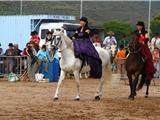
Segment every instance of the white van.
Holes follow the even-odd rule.
[[[72,37],[77,29],[80,25],[79,24],[67,23],[42,23],[40,26],[39,31],[40,43],[40,47],[44,44],[45,44],[46,33],[49,31],[54,31],[52,32],[56,31],[60,31],[63,27],[64,31],[64,34],[68,36],[68,37]]]

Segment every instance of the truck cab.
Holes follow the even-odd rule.
[[[48,31],[54,31],[52,32],[59,31],[63,28],[64,30],[64,34],[71,38],[74,34],[77,29],[80,25],[79,24],[67,23],[42,23],[40,26],[39,31],[40,43],[40,47],[45,44],[46,34]]]

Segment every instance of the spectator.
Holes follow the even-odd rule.
[[[95,33],[92,37],[93,44],[96,46],[100,46],[101,48],[101,41],[100,37],[96,34]]]
[[[40,39],[37,32],[36,31],[32,31],[34,32],[31,32],[31,35],[30,42],[34,42],[32,43],[39,45]]]
[[[32,43],[28,43],[27,42],[26,47],[23,51],[23,55],[26,56],[30,56],[31,60],[31,65],[33,65],[37,60],[36,54],[38,53],[36,51],[33,44]]]
[[[117,53],[116,55],[116,59],[124,59],[125,57],[125,52],[123,44],[122,46],[121,44],[120,49]]]
[[[129,43],[127,38],[126,35],[123,35],[121,41],[120,39],[118,43],[118,47],[120,50],[120,46],[123,45],[125,49],[126,48],[128,47],[128,43]]]
[[[32,31],[34,32],[31,32],[31,35],[30,42],[34,44],[34,47],[38,53],[39,49],[39,45],[40,39],[37,32],[36,31]]]
[[[44,63],[45,61],[45,71],[48,72],[48,63],[50,59],[49,52],[44,44],[41,49],[41,50],[38,51],[37,55],[38,59],[34,66],[34,71],[35,73],[39,71],[38,70],[39,68],[43,61]]]
[[[160,50],[160,34],[158,32],[157,34],[156,32],[155,37],[152,38],[151,43],[151,50],[153,51],[155,48],[159,48]]]
[[[14,48],[16,52],[16,55],[21,56],[22,50],[20,50],[18,44],[14,44]]]
[[[160,78],[160,50],[158,48],[154,48],[154,50],[152,54],[153,56],[153,60],[154,66],[156,69],[156,74],[155,72],[154,77],[159,78]]]
[[[125,52],[123,44],[122,46],[121,44],[120,49],[117,53],[115,59],[115,61],[114,61],[116,65],[118,70],[120,70],[121,74],[121,76],[122,78],[124,74],[124,70],[125,56]]]
[[[13,68],[15,64],[15,58],[13,57],[8,57],[6,61],[7,63],[7,68],[8,72],[13,72]],[[9,45],[9,47],[5,52],[5,54],[3,55],[10,56],[16,56],[16,52],[12,43],[9,43],[8,47]]]
[[[104,39],[103,44],[104,45],[108,45],[106,46],[111,45],[116,45],[117,43],[117,42],[114,36],[113,37],[114,33],[111,31],[107,33],[108,36]]]
[[[95,43],[101,43],[101,40],[99,36],[97,35],[99,34],[94,34],[92,38],[93,39],[93,43],[97,42]]]
[[[46,43],[48,41],[52,41],[54,36],[52,34],[54,33],[49,31],[46,33]]]

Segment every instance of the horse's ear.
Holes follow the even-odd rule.
[[[64,27],[62,27],[60,32],[63,33],[64,33],[64,29],[65,31]]]

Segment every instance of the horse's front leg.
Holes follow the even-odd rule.
[[[131,99],[132,95],[132,75],[128,73],[127,74],[129,80],[130,90],[130,94],[128,98],[129,99]]]
[[[62,69],[60,75],[60,76],[57,86],[54,98],[54,100],[58,100],[59,90],[59,88],[61,84],[65,77],[65,73]]]
[[[79,71],[74,71],[74,75],[77,89],[77,94],[75,100],[80,100],[80,83],[79,78],[80,80],[80,75]]]
[[[132,88],[131,99],[134,100],[134,98],[136,95],[136,89],[138,81],[139,75],[140,74],[136,74],[135,76],[135,80],[133,81]]]
[[[97,92],[95,96],[95,100],[100,100],[100,98],[102,95],[103,90],[102,92],[104,82],[104,78],[102,77],[100,80],[98,87]]]

